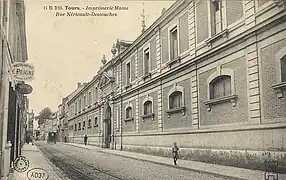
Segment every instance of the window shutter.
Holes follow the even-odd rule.
[[[203,41],[208,38],[209,34],[209,29],[208,14],[209,14],[207,5],[207,1],[206,0],[202,0],[198,2],[196,6],[196,12],[197,24],[196,28],[197,26],[196,32],[197,30],[197,42],[199,43]]]
[[[188,31],[189,33],[188,18],[188,12],[187,12],[182,16],[180,17],[179,22],[179,43],[180,53],[182,53],[188,50],[189,48],[189,35]]]
[[[169,59],[168,43],[168,38],[169,40],[168,35],[168,29],[164,29],[166,30],[162,31],[161,35],[162,49],[162,63],[166,63]]]
[[[244,3],[243,1],[233,0],[227,0],[226,3],[227,22],[227,25],[230,25],[238,20],[243,17],[243,3]],[[258,0],[259,3],[262,0]]]
[[[286,54],[281,60],[281,80],[282,82],[286,82]]]
[[[143,74],[143,50],[142,49],[138,51],[138,77],[141,77]]]
[[[127,71],[126,63],[124,63],[122,67],[122,74],[123,78],[122,76],[122,82],[123,86],[126,86],[127,82],[127,76],[126,69]]]
[[[131,64],[131,81],[134,81],[135,79],[135,58],[134,54],[131,58],[130,62]]]
[[[150,56],[151,66],[151,70],[153,70],[157,68],[157,61],[156,46],[156,38],[154,38],[150,43]]]

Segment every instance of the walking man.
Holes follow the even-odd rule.
[[[178,147],[176,142],[174,142],[173,145],[172,149],[172,153],[174,161],[174,165],[177,165],[178,155],[179,147]]]
[[[86,134],[84,137],[84,144],[87,145],[87,140],[88,138]]]

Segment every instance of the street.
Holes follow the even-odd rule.
[[[69,178],[73,180],[105,179],[118,180],[162,180],[175,180],[173,179],[184,180],[194,179],[205,180],[210,179],[214,180],[218,180],[225,179],[206,174],[184,170],[179,169],[156,164],[154,163],[146,162],[100,152],[96,150],[91,150],[85,149],[63,144],[63,143],[52,144],[48,144],[40,141],[37,145],[44,154],[51,162],[55,165]]]

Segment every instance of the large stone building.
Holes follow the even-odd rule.
[[[165,156],[170,156],[172,143],[176,141],[181,148],[181,157],[187,159],[238,166],[259,168],[259,161],[265,151],[271,151],[273,155],[279,159],[279,163],[285,165],[286,131],[286,61],[286,21],[285,1],[255,0],[241,1],[200,0],[196,1],[186,0],[176,2],[167,10],[145,31],[133,42],[119,40],[111,51],[114,56],[109,61],[102,59],[103,65],[91,81],[79,92],[68,101],[69,111],[69,136],[70,142],[83,143],[84,134],[88,136],[88,144],[109,148],[133,151]]]
[[[21,151],[21,144],[22,146],[25,135],[25,124],[28,105],[28,99],[25,97],[21,88],[25,82],[17,80],[13,75],[12,71],[14,63],[19,62],[25,63],[28,59],[27,51],[25,19],[25,6],[23,0],[1,0],[0,3],[0,69],[1,72],[0,77],[0,179],[6,179],[12,164],[12,161],[20,155]]]

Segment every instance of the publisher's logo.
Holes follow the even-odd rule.
[[[21,156],[20,156],[14,160],[13,166],[16,171],[20,172],[24,172],[28,169],[29,165],[29,161],[25,158],[27,157]]]
[[[265,168],[264,179],[267,180],[278,180],[278,174],[276,170],[276,169],[278,165],[278,161],[276,160],[265,160],[264,163]]]

